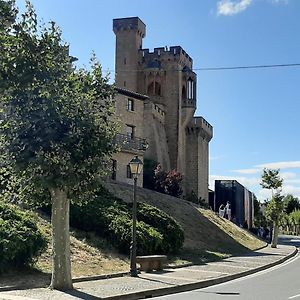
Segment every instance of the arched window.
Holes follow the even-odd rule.
[[[156,80],[155,85],[155,95],[160,96],[161,94],[161,87],[160,82],[159,84]]]
[[[147,90],[147,94],[149,95],[153,95],[154,93],[154,82],[151,82],[148,86]]]
[[[187,82],[187,98],[189,99],[193,99],[194,97],[194,83],[192,79],[190,77]]]
[[[155,81],[156,82],[152,82],[148,85],[147,92],[148,95],[152,95],[161,96],[161,84],[159,82]]]

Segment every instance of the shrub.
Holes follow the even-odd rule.
[[[132,204],[128,204],[117,198],[102,187],[91,200],[78,204],[72,204],[70,212],[70,222],[72,227],[87,231],[95,231],[98,235],[109,238],[112,244],[122,253],[129,253],[131,238],[132,217],[131,212]],[[165,253],[177,251],[183,245],[183,231],[176,221],[166,214],[158,209],[146,204],[139,204],[138,208],[137,237],[137,248],[140,255],[146,254]]]
[[[34,218],[28,213],[24,212],[15,206],[3,203],[0,203],[0,272],[5,270],[9,267],[19,267],[30,263],[46,249],[47,241],[37,227]]]
[[[161,252],[164,253],[175,252],[179,250],[182,246],[184,241],[184,235],[182,227],[171,217],[164,212],[153,206],[139,202],[138,207],[138,220],[143,221],[148,224],[152,226],[163,236],[163,240]]]
[[[162,168],[160,164],[159,163],[154,171],[154,188],[156,191],[176,197],[180,197],[183,191],[181,187],[181,183],[183,179],[182,175],[176,170],[172,170],[168,172],[165,172]]]

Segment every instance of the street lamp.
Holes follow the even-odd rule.
[[[132,221],[132,237],[130,251],[130,274],[133,278],[137,276],[136,260],[136,222],[137,216],[136,218],[137,212],[136,190],[137,183],[137,179],[141,172],[143,168],[143,164],[141,160],[139,159],[137,155],[129,162],[130,170],[134,180],[133,197]]]

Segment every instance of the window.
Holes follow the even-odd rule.
[[[125,57],[124,60],[124,65],[126,65],[127,61]]]
[[[127,178],[133,178],[130,167],[129,163],[126,167],[127,169]]]
[[[186,97],[186,88],[184,85],[182,88],[182,98],[185,99]]]
[[[191,78],[189,78],[187,82],[187,98],[189,99],[193,99],[194,97],[194,84]]]
[[[131,125],[126,125],[126,134],[129,139],[133,139],[134,137],[134,135],[135,127]]]
[[[129,98],[127,101],[127,110],[130,111],[134,111],[134,100]]]
[[[112,171],[111,178],[112,180],[116,180],[117,165],[117,160],[113,159],[112,160]]]

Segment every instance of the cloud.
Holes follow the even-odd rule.
[[[251,5],[252,1],[253,0],[242,0],[238,1],[228,0],[222,0],[217,3],[217,11],[218,15],[222,15],[229,16],[237,14],[245,10]]]
[[[290,161],[286,162],[278,162],[268,163],[257,165],[254,167],[263,168],[279,169],[296,168],[300,168],[300,161]]]
[[[244,169],[234,170],[232,171],[238,173],[243,174],[256,174],[261,172],[263,170],[260,168],[252,168],[248,169]]]
[[[289,0],[271,0],[272,3],[279,4],[288,4],[289,2]]]

